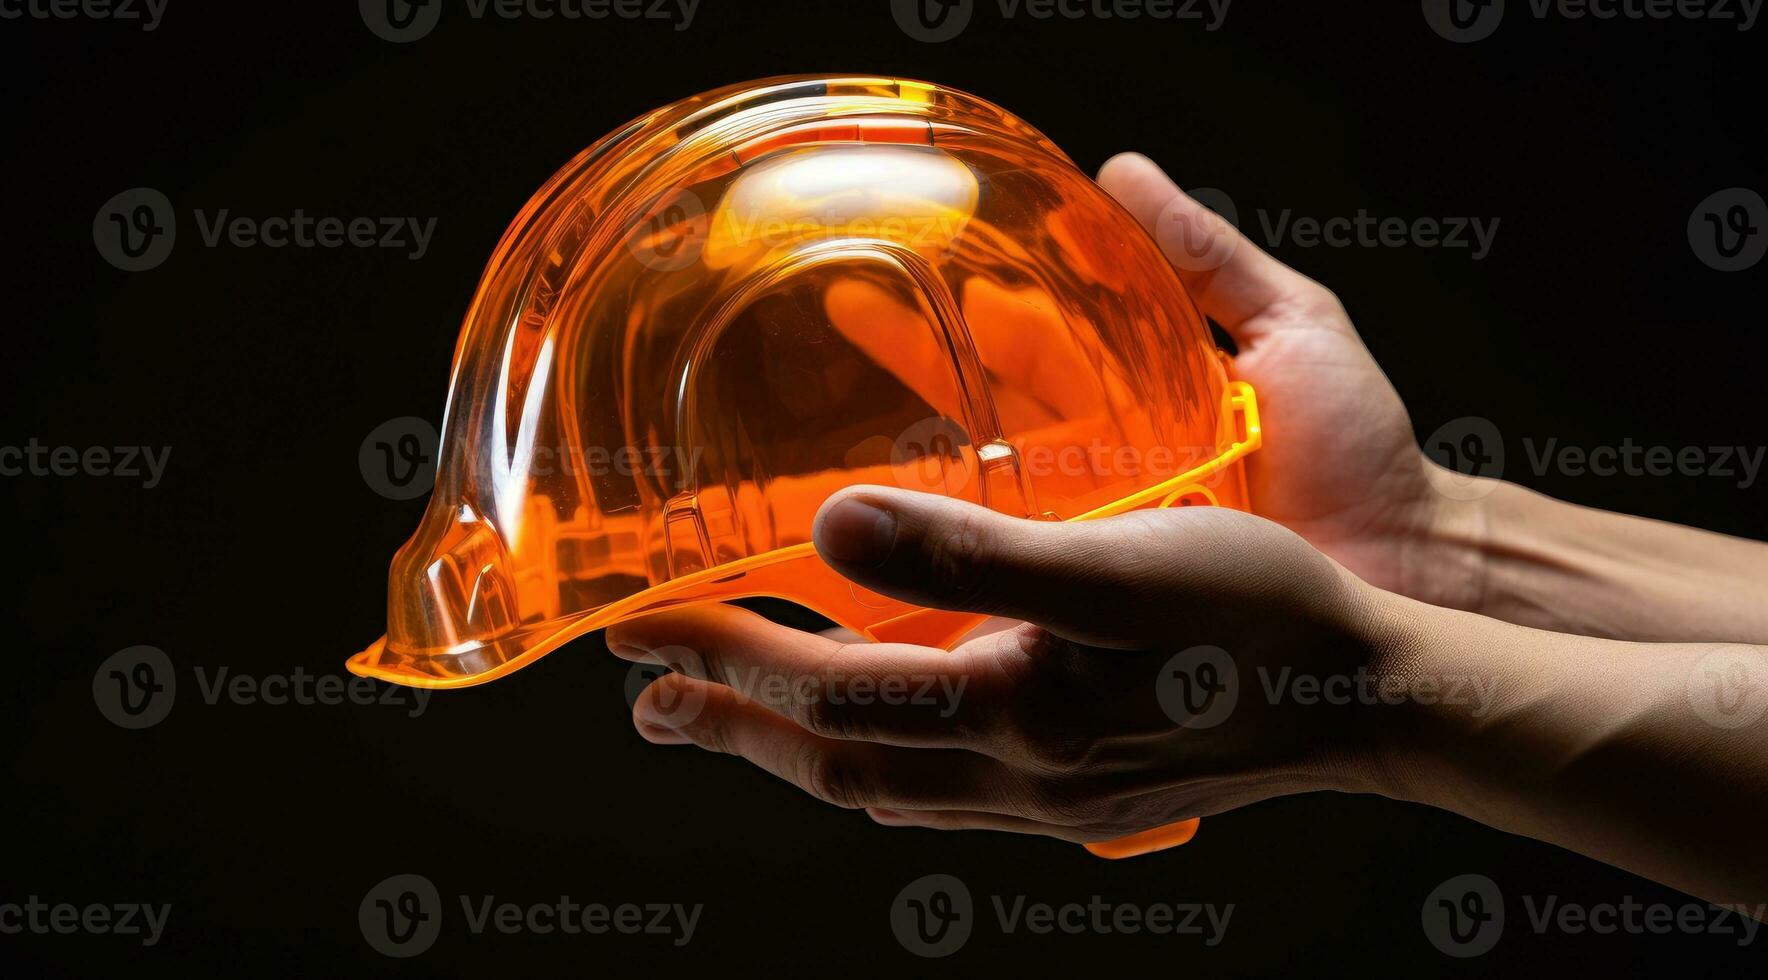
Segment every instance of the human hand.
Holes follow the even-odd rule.
[[[1437,490],[1454,477],[1421,453],[1405,405],[1360,339],[1343,306],[1330,291],[1266,254],[1225,220],[1182,192],[1155,163],[1138,154],[1119,154],[1103,166],[1097,180],[1155,237],[1205,314],[1230,334],[1239,348],[1233,372],[1256,389],[1267,432],[1263,447],[1245,462],[1254,511],[1287,527],[1373,585],[1435,604],[1471,609],[1479,603],[1479,579],[1472,552],[1454,545],[1479,524],[1478,504]]]
[[[633,720],[645,739],[739,755],[833,805],[864,809],[881,824],[1033,833],[1079,842],[1104,841],[1283,794],[1322,789],[1383,790],[1383,749],[1365,711],[1265,697],[1254,670],[1348,676],[1371,664],[1377,593],[1276,523],[1215,507],[1146,511],[1090,522],[1048,523],[1012,518],[955,499],[861,486],[833,496],[818,514],[815,543],[824,560],[862,586],[918,605],[1011,617],[1025,623],[946,651],[903,644],[847,643],[786,628],[731,606],[691,606],[619,624],[607,632],[615,654],[672,668],[637,699]]]

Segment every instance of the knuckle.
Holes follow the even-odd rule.
[[[1041,774],[1062,776],[1083,772],[1097,762],[1099,743],[1089,715],[1078,706],[1098,698],[1083,664],[1086,653],[1070,641],[1046,634],[1021,641],[1035,647],[1015,688],[1015,696],[999,709],[998,723],[1028,767]]]
[[[1041,776],[1067,776],[1085,771],[1095,760],[1095,741],[1091,734],[1052,724],[1050,712],[1040,712],[1031,707],[1014,707],[1007,710],[1006,726],[1012,754],[1023,760],[1024,767]]]
[[[1034,764],[1044,771],[1059,774],[1071,774],[1086,770],[1093,761],[1094,751],[1094,740],[1085,733],[1057,730],[1043,730],[1031,733],[1027,739],[1026,746]]]
[[[998,572],[998,551],[994,545],[989,513],[978,508],[953,508],[937,519],[924,541],[924,558],[929,573],[937,585],[970,596],[986,596],[993,591]]]
[[[846,809],[856,809],[866,805],[866,796],[863,790],[863,777],[860,770],[839,753],[814,753],[804,762],[801,771],[803,775],[802,786],[810,794],[823,802]]]
[[[1296,303],[1296,312],[1301,316],[1308,319],[1329,318],[1348,318],[1348,313],[1341,299],[1333,290],[1318,282],[1308,280],[1299,290]]]
[[[806,692],[799,700],[795,713],[801,726],[812,733],[827,738],[847,740],[862,737],[861,727],[849,706],[831,697],[825,686],[820,686],[815,690]]]
[[[1033,817],[1042,822],[1067,827],[1078,827],[1094,823],[1098,815],[1098,808],[1093,801],[1085,798],[1065,784],[1044,784],[1033,791],[1029,804]]]
[[[707,710],[680,729],[692,742],[702,749],[720,754],[735,754],[729,730],[718,713]]]

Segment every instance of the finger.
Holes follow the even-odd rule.
[[[1020,625],[1021,621],[1000,617],[991,616],[964,634],[959,641],[959,646],[973,640],[995,635],[1015,628]]]
[[[1069,639],[1097,646],[1132,648],[1148,639],[1146,625],[1155,618],[1170,626],[1176,602],[1147,603],[1151,590],[1172,591],[1181,574],[1183,544],[1209,551],[1221,535],[1194,535],[1190,542],[1150,530],[1150,514],[1137,514],[1084,522],[1043,522],[1010,517],[962,500],[883,487],[861,486],[838,491],[820,509],[812,531],[819,554],[843,575],[868,588],[916,605],[1006,617],[1033,623]],[[1173,529],[1219,524],[1220,520],[1188,513],[1215,509],[1197,508],[1158,514]]]
[[[778,625],[753,612],[723,604],[700,604],[644,617],[609,628],[609,647],[628,659],[653,659],[684,675],[726,686],[743,697],[793,721],[799,727],[823,737],[932,748],[978,748],[995,726],[988,693],[1004,689],[993,666],[981,657],[904,644],[848,643]]]
[[[658,679],[639,696],[634,707],[634,723],[647,738],[661,729],[710,751],[739,756],[828,803],[850,809],[871,806],[912,809],[967,809],[1010,812],[1017,808],[1017,779],[999,762],[968,751],[913,749],[863,742],[824,738],[800,728],[790,720],[742,698],[724,686],[673,674]]]
[[[977,811],[955,810],[894,810],[868,806],[867,813],[878,824],[894,827],[914,827],[941,830],[981,830],[1050,837],[1075,843],[1086,843],[1097,840],[1099,836],[1078,828],[1046,823],[1023,817]]]
[[[1296,301],[1330,296],[1323,287],[1264,252],[1229,222],[1182,191],[1157,164],[1141,154],[1125,153],[1113,157],[1099,170],[1098,183],[1113,196],[1152,234],[1205,314],[1222,326],[1244,348],[1286,321],[1275,313]]]

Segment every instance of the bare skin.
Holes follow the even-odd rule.
[[[1503,482],[1470,488],[1420,452],[1405,405],[1362,343],[1343,306],[1326,288],[1270,257],[1220,217],[1181,192],[1157,166],[1140,155],[1122,154],[1103,166],[1098,180],[1154,235],[1206,315],[1226,329],[1240,348],[1234,371],[1256,387],[1272,439],[1246,463],[1257,513],[1286,526],[1375,586],[1432,603],[1562,632],[1640,640],[1768,642],[1768,548],[1765,544],[1567,504]]]
[[[1449,476],[1419,453],[1403,406],[1330,293],[1255,249],[1139,157],[1115,158],[1099,180],[1157,235],[1208,315],[1231,331],[1242,349],[1236,371],[1257,386],[1273,437],[1248,465],[1258,516],[1195,507],[1065,525],[1016,520],[961,501],[869,486],[834,495],[817,517],[816,547],[828,563],[864,587],[922,605],[987,614],[1020,622],[947,651],[897,644],[850,643],[788,629],[729,606],[685,608],[612,627],[607,639],[616,654],[673,668],[637,700],[634,722],[647,740],[737,754],[821,799],[891,826],[997,830],[1095,842],[1285,794],[1322,790],[1374,793],[1427,804],[1568,848],[1757,916],[1768,897],[1768,857],[1748,846],[1768,809],[1768,625],[1760,585],[1768,580],[1768,546],[1563,504],[1504,484],[1471,501],[1438,490]],[[1200,647],[1223,671],[1195,690],[1205,677],[1192,668]]]

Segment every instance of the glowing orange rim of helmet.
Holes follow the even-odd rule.
[[[453,677],[433,676],[414,671],[389,670],[373,666],[387,641],[385,636],[346,662],[351,673],[413,687],[447,689],[475,686],[514,672],[580,636],[643,613],[668,608],[674,598],[707,583],[734,578],[757,568],[815,557],[814,544],[806,542],[729,562],[661,583],[558,624],[556,630],[536,639],[520,654],[479,673]],[[1214,458],[1182,474],[1068,520],[1081,521],[1115,516],[1150,505],[1171,506],[1192,486],[1228,468],[1261,446],[1262,436],[1256,396],[1252,386],[1242,381],[1229,381],[1223,408],[1239,417],[1234,431],[1242,434]],[[739,590],[722,596],[726,599],[771,594],[763,591],[744,593]],[[481,644],[464,643],[458,652],[467,652]]]

